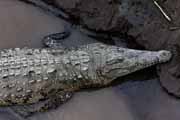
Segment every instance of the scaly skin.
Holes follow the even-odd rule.
[[[59,93],[72,92],[79,90],[82,88],[93,87],[101,87],[107,85],[117,78],[131,73],[136,71],[159,63],[167,62],[171,57],[171,53],[168,51],[160,51],[156,52],[135,50],[106,45],[99,43],[94,43],[74,49],[70,50],[52,49],[18,49],[20,48],[2,50],[0,57],[0,106],[18,105],[22,105],[36,103],[39,101],[47,100]],[[58,97],[64,99],[63,97]]]

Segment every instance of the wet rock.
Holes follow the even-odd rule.
[[[165,0],[167,1],[160,0],[159,3],[162,7],[166,13],[167,15],[171,17],[172,21],[168,21],[162,14],[159,10],[153,3],[153,1],[145,0],[133,0],[129,1],[124,1],[124,6],[126,5],[126,7],[120,6],[126,12],[123,14],[126,14],[126,18],[132,25],[133,23],[133,28],[129,30],[128,35],[133,37],[136,38],[136,42],[141,45],[145,47],[146,49],[151,50],[167,49],[172,51],[174,55],[173,56],[172,60],[168,63],[160,66],[159,74],[160,78],[160,81],[163,87],[165,87],[168,92],[173,94],[176,96],[180,97],[180,44],[180,34],[179,29],[172,30],[171,28],[175,26],[179,26],[180,24],[180,15],[179,17],[180,11],[180,1],[176,0]],[[129,8],[128,11],[126,10],[128,5]]]
[[[117,1],[113,0],[51,0],[53,1],[43,0],[46,2],[50,4],[52,4],[62,9],[67,13],[74,17],[78,23],[90,29],[92,29],[98,31],[106,31],[115,32],[121,30],[122,33],[128,32],[127,31],[131,25],[128,22],[123,16],[120,16],[118,6]]]

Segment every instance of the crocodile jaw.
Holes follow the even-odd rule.
[[[165,50],[157,51],[158,52],[152,51],[145,51],[135,50],[123,48],[117,48],[113,50],[113,52],[108,53],[106,57],[107,57],[106,61],[102,70],[102,74],[107,78],[110,80],[113,80],[117,78],[134,72],[148,67],[152,66],[156,64],[163,63],[169,61],[172,55],[171,52]]]

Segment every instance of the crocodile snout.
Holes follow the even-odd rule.
[[[158,57],[160,62],[166,62],[170,60],[172,56],[172,53],[169,51],[165,50],[161,50],[160,52],[159,50],[159,56]]]

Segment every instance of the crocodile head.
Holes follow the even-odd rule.
[[[131,73],[151,66],[156,64],[163,63],[169,61],[172,55],[171,52],[165,50],[157,51],[152,51],[136,50],[124,48],[115,47],[110,46],[109,49],[110,50],[106,50],[105,57],[105,62],[103,63],[102,74],[103,75],[110,80],[117,79],[115,78],[120,77]]]

